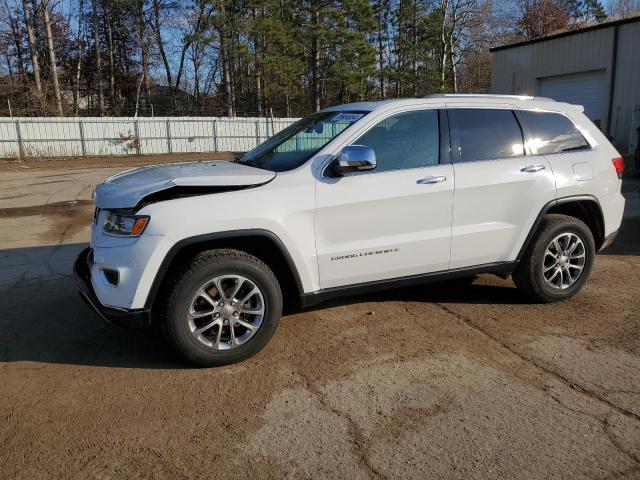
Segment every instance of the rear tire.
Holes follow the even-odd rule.
[[[258,258],[241,251],[226,249],[202,251],[169,277],[163,293],[164,301],[159,309],[165,338],[183,358],[197,365],[209,367],[236,363],[254,355],[263,348],[275,332],[282,312],[282,296],[279,284],[273,272]]]
[[[582,288],[591,271],[595,255],[595,244],[592,233],[585,223],[576,218],[558,214],[545,215],[539,228],[512,275],[515,285],[528,297],[538,302],[548,303],[562,300],[572,297]]]

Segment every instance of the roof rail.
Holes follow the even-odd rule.
[[[514,95],[492,94],[430,94],[423,97],[424,98],[476,98],[474,97],[483,98],[493,98],[506,99],[529,100],[543,100],[554,101],[554,100],[546,97],[542,97],[523,95]]]

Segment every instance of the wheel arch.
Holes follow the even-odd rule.
[[[541,223],[544,215],[553,213],[567,215],[579,219],[585,223],[591,231],[593,235],[597,252],[604,245],[605,238],[604,231],[604,216],[599,201],[595,196],[589,195],[579,195],[559,198],[551,201],[544,206],[538,215],[517,256],[515,261],[520,261],[531,242]]]
[[[153,308],[158,293],[172,270],[183,258],[192,256],[201,251],[220,248],[229,248],[242,251],[255,256],[265,263],[274,273],[280,282],[285,301],[295,301],[297,305],[304,292],[299,273],[294,261],[283,243],[277,235],[270,231],[261,229],[249,229],[210,233],[182,239],[173,246],[165,256],[156,274],[145,303],[145,308]]]

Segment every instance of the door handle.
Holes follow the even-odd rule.
[[[525,166],[520,169],[521,172],[530,173],[537,172],[542,170],[545,169],[545,166],[541,164],[537,165],[530,164]]]
[[[446,181],[446,176],[431,176],[420,179],[419,179],[415,182],[418,184],[431,184],[440,183]]]

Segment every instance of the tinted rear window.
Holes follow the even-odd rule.
[[[527,143],[533,153],[544,154],[549,154],[590,149],[590,146],[584,137],[570,119],[561,114],[545,112],[521,111],[519,113],[523,121],[527,139]]]
[[[524,152],[522,133],[513,112],[509,110],[489,109],[450,109],[449,113],[457,130],[460,143],[460,160],[464,162],[505,158],[522,156]]]

